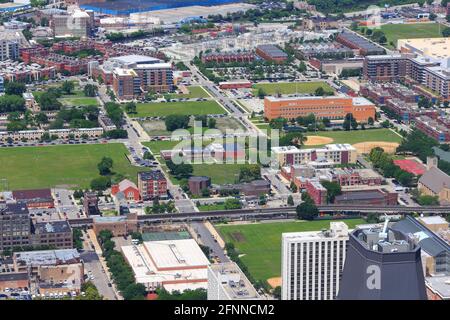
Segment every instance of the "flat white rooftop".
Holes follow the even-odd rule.
[[[163,287],[170,292],[177,290],[181,292],[187,289],[207,288],[207,269],[209,262],[196,242],[192,239],[185,239],[181,240],[147,241],[140,245],[123,246],[121,249],[128,262],[132,268],[137,282],[145,285],[149,289]]]

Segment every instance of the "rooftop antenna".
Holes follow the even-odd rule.
[[[390,219],[390,217],[386,214],[384,214],[385,218],[385,220],[382,232],[379,233],[379,238],[386,239],[387,237],[387,231],[388,223]]]

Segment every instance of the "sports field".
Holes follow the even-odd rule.
[[[335,91],[325,82],[278,82],[276,83],[259,83],[254,85],[253,88],[254,95],[257,95],[258,88],[262,88],[265,92],[265,93],[269,95],[273,95],[278,93],[283,94],[307,93],[308,94],[314,93],[317,88],[321,87],[327,92],[333,93]]]
[[[418,24],[388,24],[381,26],[381,31],[383,31],[387,39],[387,47],[391,48],[396,47],[398,39],[419,38],[433,38],[442,37],[440,31],[446,27],[437,23],[420,23]],[[393,42],[393,46],[389,43]]]
[[[46,187],[65,186],[72,188],[88,188],[91,180],[98,176],[98,172],[97,165],[103,156],[113,158],[113,171],[122,174],[131,180],[136,181],[136,175],[138,171],[144,171],[145,169],[132,166],[126,157],[128,151],[123,144],[93,144],[91,145],[69,145],[59,146],[25,147],[4,148],[0,149],[0,179],[6,178],[10,189],[42,188]]]
[[[213,101],[186,101],[182,102],[154,103],[137,103],[137,113],[129,116],[134,117],[146,117],[165,116],[173,114],[184,115],[196,115],[219,114],[225,114],[227,113],[217,102]]]
[[[266,280],[275,277],[281,277],[281,234],[287,232],[319,231],[325,228],[329,228],[329,220],[321,221],[300,221],[290,222],[262,223],[242,225],[217,225],[216,228],[225,242],[232,242],[240,254],[244,254],[241,258],[242,262],[247,266],[250,272],[256,280]],[[353,228],[357,225],[365,222],[361,219],[344,220],[349,228]]]
[[[394,132],[388,129],[372,129],[368,130],[361,130],[339,131],[321,131],[313,133],[308,133],[308,135],[315,136],[330,137],[334,141],[330,141],[327,143],[335,143],[340,144],[345,143],[354,144],[362,142],[375,141],[393,142],[400,143],[402,140],[402,138]]]

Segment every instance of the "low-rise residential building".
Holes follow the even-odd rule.
[[[98,138],[102,136],[104,131],[103,128],[99,127],[97,128],[85,128],[63,129],[51,129],[47,131],[43,130],[33,130],[11,131],[0,131],[0,142],[6,142],[11,138],[13,142],[24,141],[39,141],[46,132],[48,132],[50,136],[55,136],[59,139],[68,140],[73,138],[78,139],[85,137],[90,138]]]
[[[139,190],[135,183],[127,179],[123,179],[120,183],[116,184],[111,187],[111,195],[115,197],[120,193],[127,201],[139,201],[140,199],[140,195]]]
[[[159,170],[151,170],[153,171],[141,172],[138,173],[138,187],[142,200],[150,200],[156,198],[167,198],[167,181],[163,173]]]
[[[420,116],[415,119],[415,127],[421,131],[428,136],[434,139],[440,143],[445,143],[450,142],[450,119],[438,117],[436,119],[423,115],[425,116]]]
[[[201,58],[203,63],[213,62],[218,63],[226,63],[237,62],[246,63],[254,61],[256,55],[252,52],[246,51],[234,51],[230,52],[218,52],[204,53]]]
[[[0,76],[9,81],[26,82],[40,81],[48,79],[53,79],[56,74],[56,67],[52,66],[44,67],[36,63],[28,63],[9,60],[4,61],[0,61]]]
[[[280,166],[288,166],[293,165],[306,164],[323,160],[331,163],[331,165],[337,165],[342,164],[355,163],[357,158],[357,152],[355,148],[349,144],[329,144],[320,148],[304,149],[298,149],[297,147],[293,146],[272,147],[271,150],[277,161]]]

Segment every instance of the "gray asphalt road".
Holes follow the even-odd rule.
[[[112,288],[108,287],[109,282],[104,272],[100,262],[97,254],[93,251],[85,251],[81,253],[81,258],[83,259],[85,268],[85,273],[94,277],[93,280],[91,278],[89,281],[93,282],[97,288],[99,292],[105,299],[110,300],[116,300],[116,298]]]
[[[222,262],[228,262],[229,258],[227,257],[222,249],[217,242],[215,242],[213,237],[212,235],[206,227],[200,222],[193,222],[192,221],[191,226],[195,232],[199,235],[200,235],[199,240],[205,245],[212,249],[214,255],[218,257],[221,261]]]

